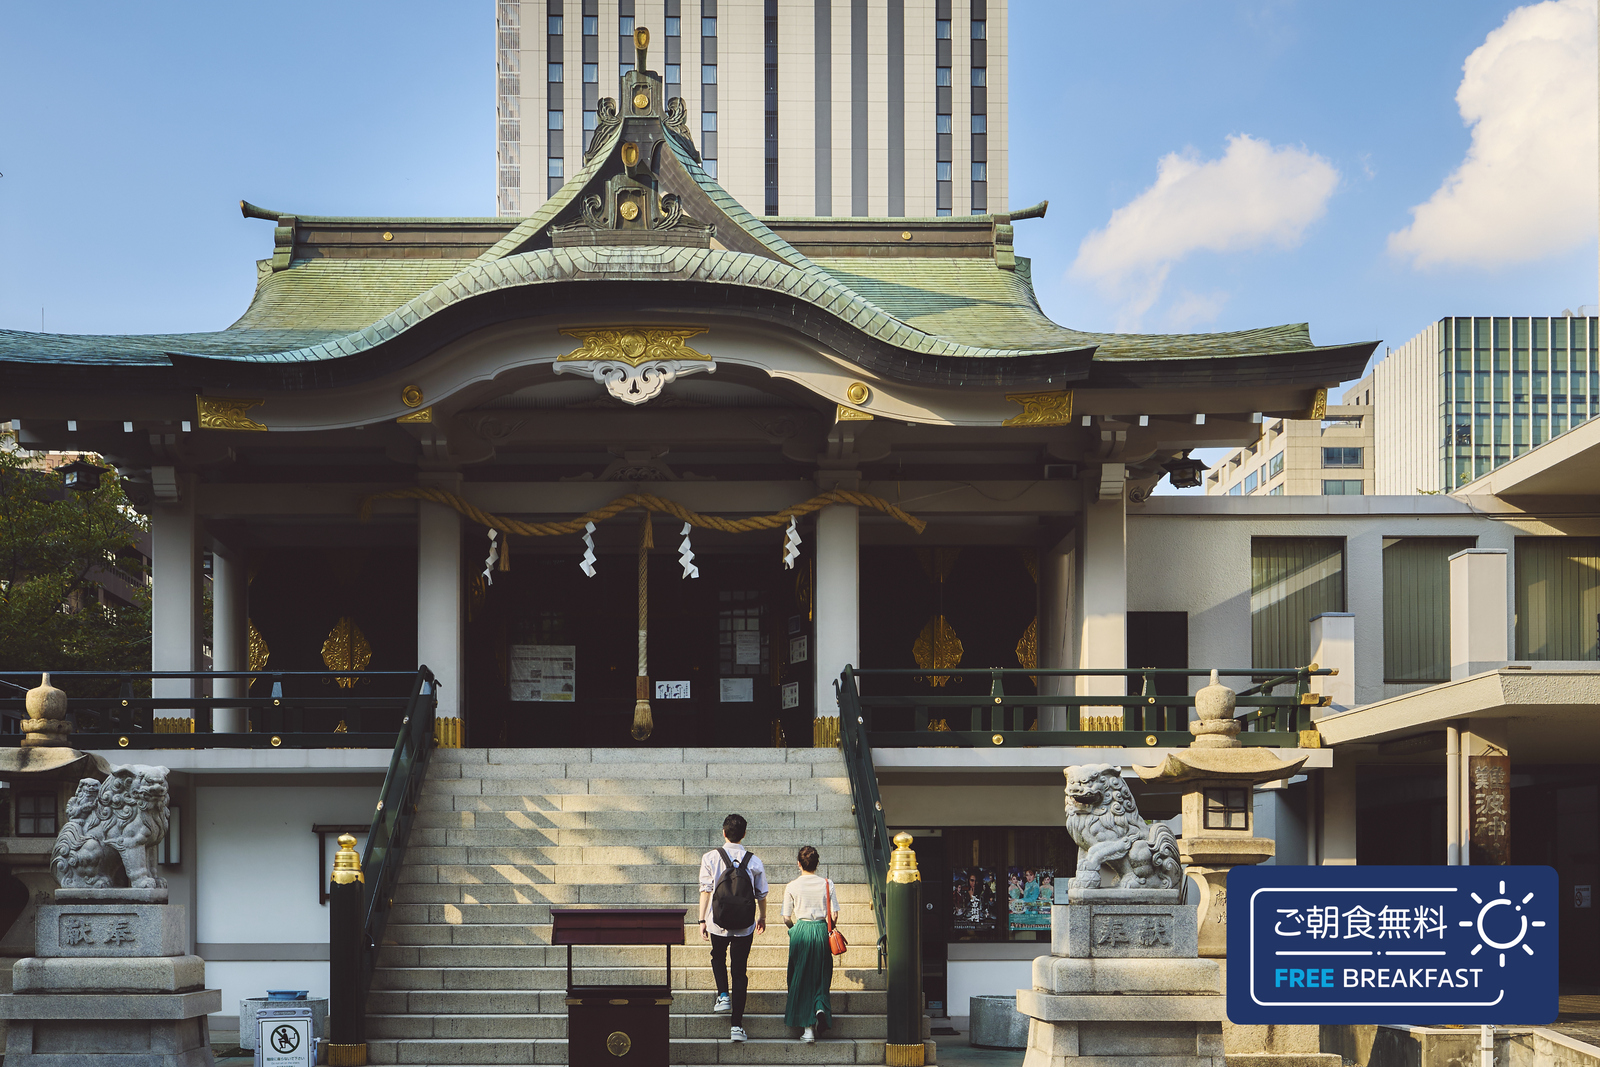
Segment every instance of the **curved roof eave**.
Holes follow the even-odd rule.
[[[749,290],[761,295],[769,305],[775,296],[819,311],[880,349],[899,350],[904,357],[873,360],[868,368],[895,379],[961,381],[979,377],[1002,385],[1012,382],[1081,380],[1087,373],[1093,347],[1066,345],[1023,349],[982,347],[960,344],[916,329],[876,307],[816,267],[801,268],[749,253],[667,246],[593,247],[538,249],[499,259],[478,261],[365,328],[321,343],[285,351],[221,355],[209,352],[171,353],[211,362],[280,366],[328,363],[374,351],[398,339],[445,310],[489,294],[569,282],[673,283],[712,287],[713,291]],[[792,321],[803,333],[818,335],[817,315],[783,315],[775,305],[758,317]],[[972,367],[968,375],[948,366],[930,375],[913,373],[916,362],[955,360]],[[736,313],[751,310],[725,299],[697,304],[709,310],[726,303]],[[1008,365],[1015,359],[1031,364],[1027,369]]]

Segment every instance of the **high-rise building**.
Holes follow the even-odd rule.
[[[498,214],[529,216],[580,167],[600,106],[635,62],[634,26],[651,30],[650,62],[660,67],[668,95],[682,98],[708,173],[753,214],[772,216],[935,216],[1004,212],[1007,207],[1007,9],[1005,0],[501,0],[496,4]]]
[[[1569,315],[1554,316],[1444,317],[1389,354],[1346,395],[1347,403],[1359,396],[1373,406],[1377,494],[1408,494],[1455,490],[1600,413],[1600,318]]]

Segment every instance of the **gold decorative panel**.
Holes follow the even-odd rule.
[[[964,652],[963,644],[943,614],[934,617],[925,625],[913,644],[913,656],[919,667],[927,670],[942,669],[947,670],[959,666]],[[930,676],[926,679],[933,687],[944,687],[949,679],[948,675]]]
[[[245,412],[252,408],[263,405],[265,401],[259,398],[232,398],[210,397],[196,395],[198,423],[199,429],[245,431],[268,431],[268,427],[247,417]]]
[[[836,422],[849,421],[872,421],[874,416],[868,413],[851,408],[841,404],[836,406]]]
[[[263,670],[270,657],[270,649],[266,641],[252,621],[248,621],[248,669],[253,672]]]
[[[321,650],[323,660],[329,670],[364,670],[371,661],[372,650],[363,632],[351,617],[345,616],[340,618],[328,635]],[[337,679],[339,687],[352,688],[356,680],[352,677],[341,677]]]
[[[1327,398],[1327,389],[1324,387],[1317,390],[1304,417],[1307,420],[1321,420],[1326,416]]]
[[[396,423],[429,423],[433,422],[432,407],[430,406],[416,411],[410,412],[397,418]]]
[[[687,346],[686,339],[708,332],[707,327],[633,326],[618,328],[563,328],[559,332],[582,341],[581,347],[558,357],[558,362],[611,360],[623,362],[635,367],[652,360],[689,360],[710,361],[712,357]]]
[[[1007,394],[1006,400],[1023,405],[1022,413],[1005,420],[1001,425],[1010,427],[1061,426],[1070,424],[1073,410],[1073,391],[1059,391]]]
[[[818,748],[840,747],[840,734],[839,717],[835,715],[819,715],[813,719],[813,747]]]

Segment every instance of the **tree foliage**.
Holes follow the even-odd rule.
[[[59,472],[42,469],[28,453],[16,451],[12,436],[0,433],[0,669],[97,670],[149,670],[152,621],[148,586],[137,586],[131,606],[100,605],[94,593],[101,573],[113,565],[126,572],[143,570],[142,563],[119,557],[148,528],[147,521],[131,509],[116,476],[104,477],[94,493],[68,491]]]

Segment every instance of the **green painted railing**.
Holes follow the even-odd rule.
[[[871,751],[857,697],[856,687],[847,666],[843,677],[834,683],[840,711],[840,746],[846,765],[851,787],[853,807],[878,934],[878,970],[884,970],[887,943],[887,906],[886,889],[892,843],[888,835],[880,792],[872,762]]]
[[[841,713],[849,700],[868,748],[1025,746],[1183,747],[1194,740],[1187,727],[1195,699],[1193,693],[1157,694],[1158,682],[1207,678],[1212,669],[1165,668],[1105,669],[955,668],[943,671],[845,667],[838,684]],[[1311,678],[1335,673],[1313,665],[1300,668],[1218,668],[1219,681],[1242,678],[1256,683],[1238,692],[1236,701],[1243,745],[1299,748],[1303,732],[1312,730],[1312,711],[1324,701],[1311,690]],[[1133,679],[1140,692],[1126,695],[1041,694],[1007,690],[1033,689],[1037,682],[1049,677]],[[988,695],[950,693],[928,684],[930,676],[987,680]],[[1083,729],[1084,709],[1121,710],[1124,729]],[[909,693],[862,693],[861,681],[904,680],[921,691]],[[1039,729],[1038,709],[1064,709],[1066,730]],[[1276,694],[1284,686],[1293,692]]]

